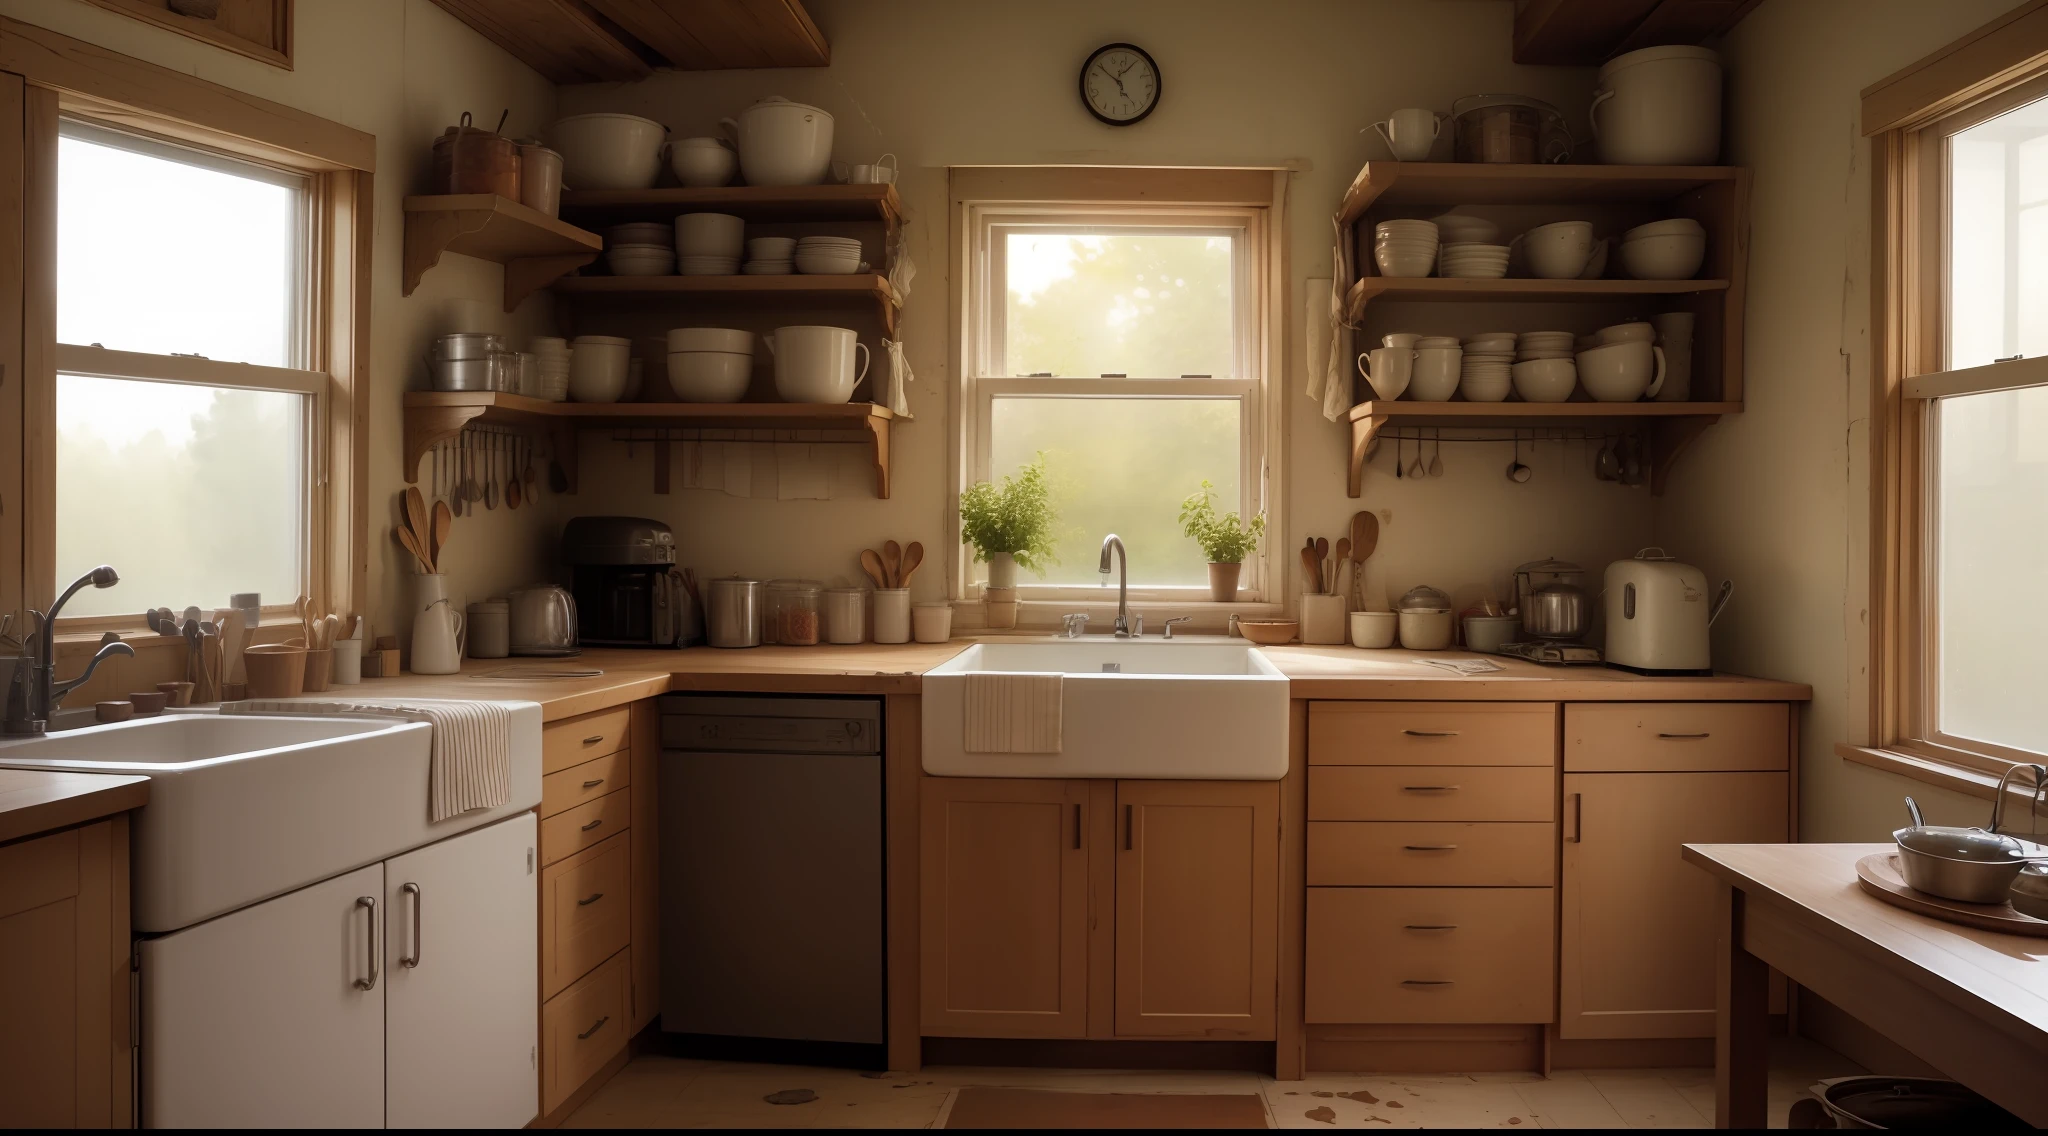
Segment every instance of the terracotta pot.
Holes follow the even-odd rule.
[[[1212,562],[1208,565],[1209,585],[1213,602],[1226,603],[1235,602],[1242,566],[1241,562],[1223,563]]]

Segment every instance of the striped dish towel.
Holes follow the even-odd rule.
[[[969,753],[1060,754],[1063,746],[1063,673],[967,673],[963,701],[963,751]]]
[[[432,726],[429,794],[431,823],[471,811],[504,806],[510,801],[509,710],[499,703],[478,701],[330,701],[250,700],[222,704],[220,713],[298,715],[377,714],[427,722]]]

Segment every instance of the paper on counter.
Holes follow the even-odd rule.
[[[1455,659],[1441,658],[1418,660],[1423,664],[1452,672],[1466,677],[1503,671],[1507,668],[1489,659],[1478,658],[1472,659]]]

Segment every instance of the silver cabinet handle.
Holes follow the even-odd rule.
[[[601,785],[606,781],[603,777],[597,779],[587,780],[582,783],[582,788],[586,790]]]
[[[578,1040],[586,1040],[592,1036],[609,1021],[609,1015],[605,1015],[600,1017],[589,1029],[577,1035]]]
[[[367,911],[367,929],[366,940],[369,968],[368,978],[357,978],[353,984],[358,990],[368,991],[375,988],[381,975],[380,967],[381,937],[378,932],[377,899],[371,896],[359,896],[356,901],[356,907]]]
[[[600,743],[605,739],[603,734],[589,736],[584,739],[582,744],[587,745],[592,745]]]
[[[1405,986],[1430,987],[1449,986],[1455,983],[1451,980],[1411,980],[1404,980],[1401,984]]]
[[[412,916],[413,944],[411,956],[400,955],[399,964],[409,969],[418,967],[421,961],[423,938],[423,890],[420,885],[414,882],[408,882],[401,886],[401,893],[410,896],[412,901]]]
[[[1461,787],[1456,785],[1421,785],[1417,786],[1402,786],[1403,791],[1414,792],[1447,792],[1456,791]]]
[[[581,907],[590,905],[602,899],[605,893],[600,892],[594,894],[589,897],[577,901],[577,906]]]
[[[1666,732],[1661,732],[1657,735],[1660,739],[1675,740],[1694,740],[1705,739],[1711,736],[1709,732],[1684,733]]]
[[[1410,729],[1405,729],[1401,732],[1408,736],[1423,738],[1431,738],[1454,737],[1459,736],[1459,731],[1434,731]]]
[[[1458,925],[1406,925],[1404,929],[1412,931],[1446,931],[1458,929]]]
[[[593,830],[602,825],[604,818],[598,818],[585,825],[580,827],[580,831],[587,832]]]
[[[1425,845],[1411,845],[1403,845],[1404,850],[1415,851],[1455,851],[1460,847],[1455,844]]]

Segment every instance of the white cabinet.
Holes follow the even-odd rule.
[[[529,814],[385,861],[385,1120],[387,1127],[520,1127],[538,1113],[538,1006],[532,992],[537,972],[535,850],[536,820]]]
[[[140,944],[142,1112],[145,1125],[189,1127],[518,1127],[538,1115],[535,818],[527,813]]]

